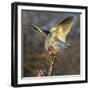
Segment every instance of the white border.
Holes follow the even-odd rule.
[[[45,7],[41,7],[37,6],[39,7],[33,6],[18,6],[18,84],[25,84],[40,83],[55,82],[71,81],[73,81],[85,80],[85,10],[81,9],[77,9],[63,8],[57,8]],[[22,9],[27,10],[36,10],[51,11],[55,11],[70,12],[82,13],[80,17],[81,18],[80,25],[81,26],[80,29],[81,30],[80,33],[80,45],[81,43],[80,50],[80,75],[70,75],[60,76],[56,76],[48,77],[50,76],[46,77],[33,77],[25,78],[21,79],[21,11]]]

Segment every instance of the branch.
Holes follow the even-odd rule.
[[[53,71],[54,64],[56,59],[56,56],[52,56],[52,60],[50,60],[50,64],[48,72],[48,76],[51,76]]]

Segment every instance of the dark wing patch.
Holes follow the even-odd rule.
[[[34,30],[38,32],[44,36],[48,36],[47,35],[51,33],[47,30],[40,29],[39,27],[35,26],[31,26]]]

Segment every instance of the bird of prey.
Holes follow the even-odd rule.
[[[61,22],[57,24],[49,30],[45,30],[41,29],[40,28],[36,26],[32,26],[32,28],[36,31],[38,31],[41,35],[45,37],[45,48],[48,52],[50,56],[57,55],[57,53],[61,50],[59,49],[67,48],[71,45],[67,42],[66,38],[67,40],[67,35],[69,34],[72,29],[73,21],[73,17],[71,16],[69,17],[68,17]]]

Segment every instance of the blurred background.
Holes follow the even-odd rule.
[[[75,13],[61,12],[41,11],[23,10],[22,11],[22,76],[25,77],[36,77],[38,73],[38,70],[42,69],[43,71],[47,72],[49,67],[49,63],[48,60],[50,60],[50,57],[49,57],[47,52],[44,47],[45,40],[46,39],[39,34],[39,33],[34,31],[31,27],[31,25],[34,25],[39,27],[45,30],[50,30],[56,24],[60,22],[66,18],[70,16],[73,16],[74,18],[74,24],[71,32],[68,36],[68,37],[67,41],[71,43],[71,47],[67,48],[68,49],[63,49],[58,55],[54,65],[53,71],[53,75],[71,75],[79,75],[80,73],[80,13]]]

